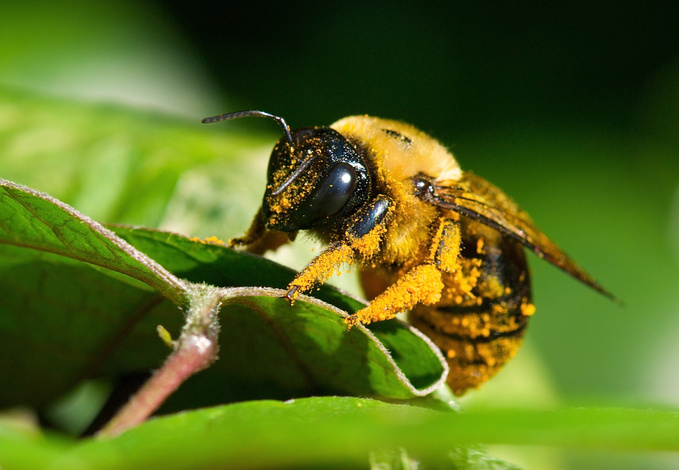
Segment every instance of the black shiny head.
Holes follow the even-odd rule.
[[[268,183],[263,202],[263,214],[267,228],[289,232],[337,224],[368,200],[371,184],[369,174],[362,157],[356,150],[341,134],[330,128],[304,128],[292,131],[293,145],[292,152],[285,138],[281,139],[274,148],[269,163],[267,178]]]
[[[263,199],[262,212],[267,229],[289,232],[322,227],[342,229],[349,216],[359,207],[370,199],[371,178],[363,157],[357,151],[340,133],[330,128],[302,128],[291,131],[283,119],[260,111],[244,111],[204,119],[203,122],[213,122],[247,116],[268,117],[277,121],[284,129],[285,137],[281,138],[273,149],[269,162],[267,174],[267,187]]]

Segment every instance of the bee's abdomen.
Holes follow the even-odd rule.
[[[440,302],[432,306],[417,305],[410,313],[410,322],[433,340],[444,353],[451,369],[448,378],[448,384],[458,396],[470,388],[477,387],[495,374],[516,352],[520,346],[528,321],[534,310],[531,300],[529,275],[523,248],[517,242],[503,237],[492,229],[471,222],[463,225],[462,249],[460,259],[460,268],[456,273],[444,273],[445,288]]]

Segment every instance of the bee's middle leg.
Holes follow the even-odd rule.
[[[417,265],[408,271],[382,293],[373,299],[369,305],[348,318],[346,322],[350,327],[360,322],[364,324],[390,319],[400,312],[409,309],[418,304],[432,305],[439,301],[444,288],[443,277],[443,272],[451,272],[457,269],[457,260],[460,249],[460,232],[459,225],[453,221],[445,218],[440,218],[429,248],[429,254],[422,264]]]
[[[390,319],[400,312],[411,308],[418,303],[430,305],[439,301],[444,287],[441,271],[432,262],[416,266],[407,272],[382,293],[372,300],[368,306],[352,315],[345,320],[348,325],[352,326],[358,323],[368,324],[368,323]]]

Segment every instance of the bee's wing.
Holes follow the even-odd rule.
[[[445,184],[437,185],[434,181],[432,190],[424,197],[430,202],[440,207],[452,210],[497,230],[507,236],[512,238],[531,250],[538,256],[548,261],[599,292],[616,301],[616,298],[601,286],[534,225],[530,217],[497,187],[470,172],[466,172],[462,178],[449,185]]]

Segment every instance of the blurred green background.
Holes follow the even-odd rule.
[[[462,165],[500,186],[530,213],[538,225],[626,305],[618,306],[536,258],[531,256],[537,312],[529,329],[527,346],[499,377],[468,400],[473,403],[581,401],[591,404],[679,404],[679,35],[676,30],[679,8],[676,2],[478,2],[256,2],[109,1],[105,2],[27,0],[0,4],[0,86],[58,97],[66,102],[108,103],[158,112],[158,120],[192,128],[197,136],[248,133],[258,136],[238,159],[206,167],[203,161],[183,164],[184,174],[165,181],[170,199],[157,205],[155,218],[109,208],[106,197],[120,198],[111,182],[96,187],[100,199],[79,198],[60,186],[60,157],[37,166],[24,159],[16,137],[0,143],[0,175],[54,194],[103,222],[145,223],[197,235],[238,236],[245,228],[263,190],[267,152],[278,137],[274,124],[255,120],[200,127],[201,117],[242,109],[261,109],[283,116],[292,127],[328,124],[346,115],[365,113],[408,121],[448,144]],[[96,148],[76,163],[83,174],[99,171]],[[0,127],[17,126],[16,114],[0,103]],[[171,135],[153,136],[167,141],[167,160],[173,162],[181,151]],[[37,136],[44,154],[60,144],[50,132]],[[215,168],[240,175],[216,180]],[[219,218],[222,201],[228,201],[227,222]],[[221,181],[218,192],[204,189],[208,172],[212,189]],[[64,120],[74,120],[70,108],[64,106]]]

